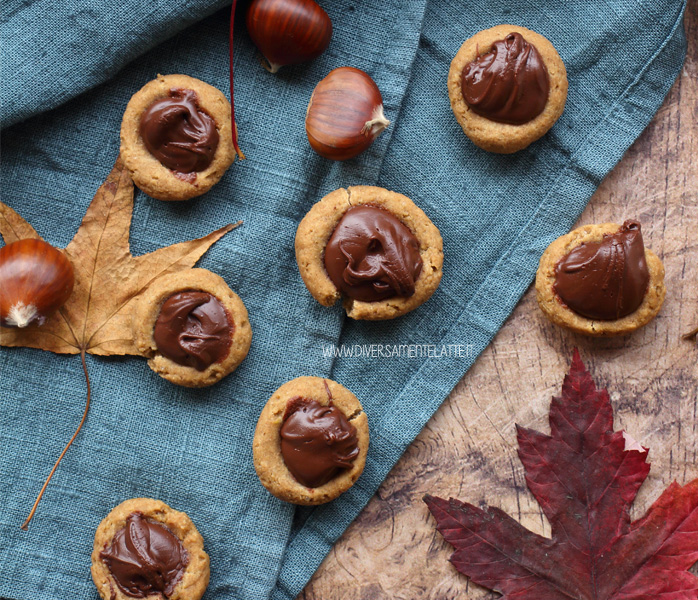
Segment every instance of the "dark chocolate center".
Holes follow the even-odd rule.
[[[352,299],[369,302],[382,300],[396,296],[408,297],[414,294],[416,281],[422,269],[419,242],[412,232],[395,216],[387,210],[367,205],[359,205],[350,208],[342,217],[331,236],[325,249],[324,262],[327,273],[334,284],[341,292]]]
[[[153,334],[157,349],[161,354],[179,364],[192,367],[200,371],[225,358],[229,351],[234,328],[224,307],[219,300],[207,292],[195,291],[183,291],[170,296],[163,304],[155,324]]]
[[[517,125],[529,122],[539,115],[544,109],[548,99],[550,82],[547,69],[536,47],[527,42],[519,33],[513,32],[504,39],[494,42],[490,51],[477,57],[474,61],[465,66],[462,73],[461,87],[464,100],[474,112],[493,121]]]
[[[179,177],[192,183],[196,173],[204,170],[211,164],[219,142],[219,134],[214,120],[199,107],[197,94],[193,90],[183,89],[171,89],[168,96],[152,103],[143,113],[140,122],[140,134],[148,151],[165,166],[180,175],[193,174],[188,177]]]
[[[105,563],[119,588],[128,596],[136,598],[144,598],[153,594],[162,594],[165,598],[169,598],[182,577],[189,561],[188,554],[179,539],[164,525],[144,517],[142,513],[134,512],[128,518],[125,527],[116,532],[110,545],[100,553],[100,557]]]
[[[573,311],[587,318],[602,320],[614,320],[622,318],[634,312],[642,303],[648,287],[650,277],[645,254],[640,222],[628,220],[621,227],[617,233],[605,235],[601,242],[589,243],[582,243],[561,259],[556,266],[556,278],[554,289],[561,300]]]
[[[342,470],[351,468],[359,452],[356,428],[350,423],[342,411],[333,404],[323,405],[312,399],[297,397],[290,400],[286,409],[280,433],[281,439],[281,453],[287,467],[296,480],[310,488],[320,487],[332,479]]]

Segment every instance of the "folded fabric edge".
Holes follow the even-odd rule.
[[[416,373],[394,403],[398,406],[406,396],[419,397],[419,381],[429,372],[440,373],[442,386],[451,391],[492,339],[528,288],[535,274],[537,261],[527,260],[528,264],[507,260],[513,255],[529,256],[534,250],[538,257],[551,241],[571,228],[605,175],[612,169],[653,118],[682,69],[686,50],[685,36],[682,26],[686,4],[685,0],[670,33],[571,157],[566,167],[549,189],[534,216],[521,231],[514,242],[490,272],[476,294],[452,327],[437,345],[464,338],[463,333],[487,332],[484,339],[479,336],[472,348],[472,360],[466,361],[464,371],[443,366],[445,361],[427,360]],[[322,540],[337,539],[368,502],[376,491],[377,487],[370,490],[361,490],[361,502],[355,496],[348,507],[341,498],[330,507],[318,507],[287,547],[277,584],[269,597],[273,600],[295,600],[332,547],[331,543]],[[575,211],[562,216],[559,232],[540,232],[535,228],[542,214],[560,215],[554,199],[568,186],[575,191]],[[493,331],[489,326],[493,319],[490,304],[478,301],[501,291],[505,281],[508,291],[505,305],[496,315],[496,327]],[[608,163],[604,173],[590,172],[585,161],[589,154],[597,156],[600,150]],[[334,516],[341,515],[341,520],[334,519],[334,535],[314,535],[329,509]],[[447,396],[447,391],[428,415],[415,419],[413,429],[407,434],[415,437]],[[408,445],[393,446],[390,466],[376,469],[383,480]],[[679,64],[662,64],[661,57],[668,55],[680,58]],[[376,434],[389,444],[390,432],[379,427]],[[306,543],[304,533],[310,533],[314,543]],[[636,103],[637,97],[648,100],[644,105]],[[370,454],[367,469],[372,468]]]
[[[191,12],[184,10],[180,13],[171,13],[159,23],[150,23],[149,27],[161,32],[166,32],[166,35],[155,36],[146,44],[139,48],[135,54],[131,54],[123,49],[112,53],[120,58],[126,58],[126,60],[116,60],[110,67],[100,71],[98,75],[85,80],[75,88],[74,93],[58,94],[50,98],[42,97],[43,104],[36,106],[19,106],[15,112],[6,115],[5,103],[0,103],[0,130],[8,127],[42,113],[56,108],[113,78],[120,71],[127,65],[155,47],[216,12],[223,9],[230,4],[230,0],[214,0],[212,4],[194,18],[185,18]],[[94,73],[98,69],[92,69],[85,72]],[[222,57],[227,56],[226,51],[222,51]],[[176,24],[172,26],[164,26],[172,23]],[[121,37],[127,40],[127,35]]]

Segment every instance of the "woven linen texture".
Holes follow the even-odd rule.
[[[137,192],[131,236],[134,255],[205,234],[224,224],[242,219],[245,224],[216,243],[199,264],[221,275],[246,303],[254,333],[250,355],[236,372],[211,388],[194,390],[176,387],[151,372],[143,358],[88,358],[94,399],[86,425],[59,468],[27,533],[18,529],[51,466],[77,424],[84,406],[84,384],[78,359],[30,349],[0,349],[0,596],[25,600],[96,600],[89,570],[94,529],[113,506],[130,497],[155,497],[188,514],[202,533],[212,562],[207,600],[293,599],[417,433],[495,334],[531,282],[542,250],[555,238],[569,230],[597,186],[655,114],[682,65],[685,48],[681,18],[684,4],[677,0],[535,2],[390,0],[373,2],[321,1],[335,23],[329,50],[317,60],[270,75],[260,67],[240,14],[235,45],[236,115],[247,160],[233,165],[218,185],[201,198],[184,203],[162,203]],[[104,3],[10,0],[2,8],[2,200],[26,218],[48,242],[62,247],[72,238],[93,195],[110,170],[118,153],[120,119],[130,96],[158,73],[186,73],[227,91],[228,3],[209,0]],[[340,308],[321,308],[304,288],[295,264],[293,241],[298,221],[319,198],[340,186],[375,184],[407,194],[428,214],[444,235],[444,278],[429,303],[403,318],[383,323],[349,322]],[[269,396],[282,383],[301,374],[333,377],[356,393],[368,414],[372,439],[366,470],[355,486],[339,499],[323,507],[297,509],[268,495],[254,474],[251,446],[256,419]],[[449,63],[463,41],[481,29],[508,22],[526,26],[550,38],[566,63],[571,88],[565,113],[549,134],[526,150],[510,156],[489,155],[470,144],[451,113],[446,87]],[[363,156],[336,164],[314,154],[305,140],[304,115],[313,86],[332,68],[345,65],[363,68],[378,82],[391,125]],[[381,357],[369,345],[433,345],[417,356]],[[340,344],[360,355],[336,356],[326,350]]]

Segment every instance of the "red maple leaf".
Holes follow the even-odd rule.
[[[551,436],[517,426],[518,453],[525,470],[527,484],[550,522],[553,537],[548,538],[532,533],[500,509],[489,507],[484,510],[452,498],[448,500],[428,495],[424,499],[437,522],[437,529],[455,549],[450,559],[456,569],[484,587],[500,592],[509,600],[696,600],[698,596],[698,578],[687,571],[698,559],[698,479],[684,486],[672,482],[641,519],[630,522],[629,509],[650,468],[646,461],[647,451],[621,431],[613,432],[613,414],[608,391],[597,390],[576,349],[570,371],[564,380],[561,397],[553,397],[549,417]]]

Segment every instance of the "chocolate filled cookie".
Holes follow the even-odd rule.
[[[209,558],[203,547],[203,539],[190,519],[185,513],[174,510],[159,500],[136,498],[125,501],[113,509],[102,521],[96,530],[92,556],[91,574],[102,600],[130,600],[134,598],[146,598],[172,600],[199,600],[203,595],[209,583]]]
[[[452,61],[448,78],[449,96],[453,112],[466,135],[480,148],[497,153],[512,153],[524,148],[545,134],[562,114],[566,101],[568,85],[565,66],[556,50],[546,38],[526,28],[513,25],[501,25],[481,31],[465,41]]]
[[[136,185],[152,197],[163,200],[184,200],[203,194],[218,182],[235,158],[232,140],[230,103],[219,90],[197,79],[184,75],[158,75],[157,79],[148,83],[131,98],[124,113],[121,129],[121,156]]]
[[[300,273],[309,291],[317,301],[328,307],[341,298],[348,316],[355,319],[377,320],[394,318],[409,312],[429,299],[439,285],[442,276],[443,244],[440,233],[423,211],[404,195],[373,186],[356,186],[333,191],[315,204],[299,224],[295,241],[296,256]]]
[[[221,277],[205,269],[191,269],[158,278],[137,298],[133,319],[134,341],[139,351],[150,359],[147,364],[158,374],[176,384],[191,387],[202,387],[211,385],[236,369],[248,353],[252,335],[247,311],[242,301],[229,287]]]
[[[627,334],[649,323],[659,312],[665,297],[664,268],[660,259],[650,250],[645,248],[640,223],[634,220],[627,220],[621,225],[611,223],[581,227],[558,239],[549,246],[541,258],[536,278],[537,301],[545,314],[552,322],[577,332],[593,336],[610,336]]]
[[[263,409],[258,421],[253,442],[254,465],[261,482],[276,497],[295,504],[314,505],[329,502],[351,487],[363,471],[369,442],[367,418],[358,399],[347,389],[334,381],[317,377],[300,377],[286,383],[276,390]]]

